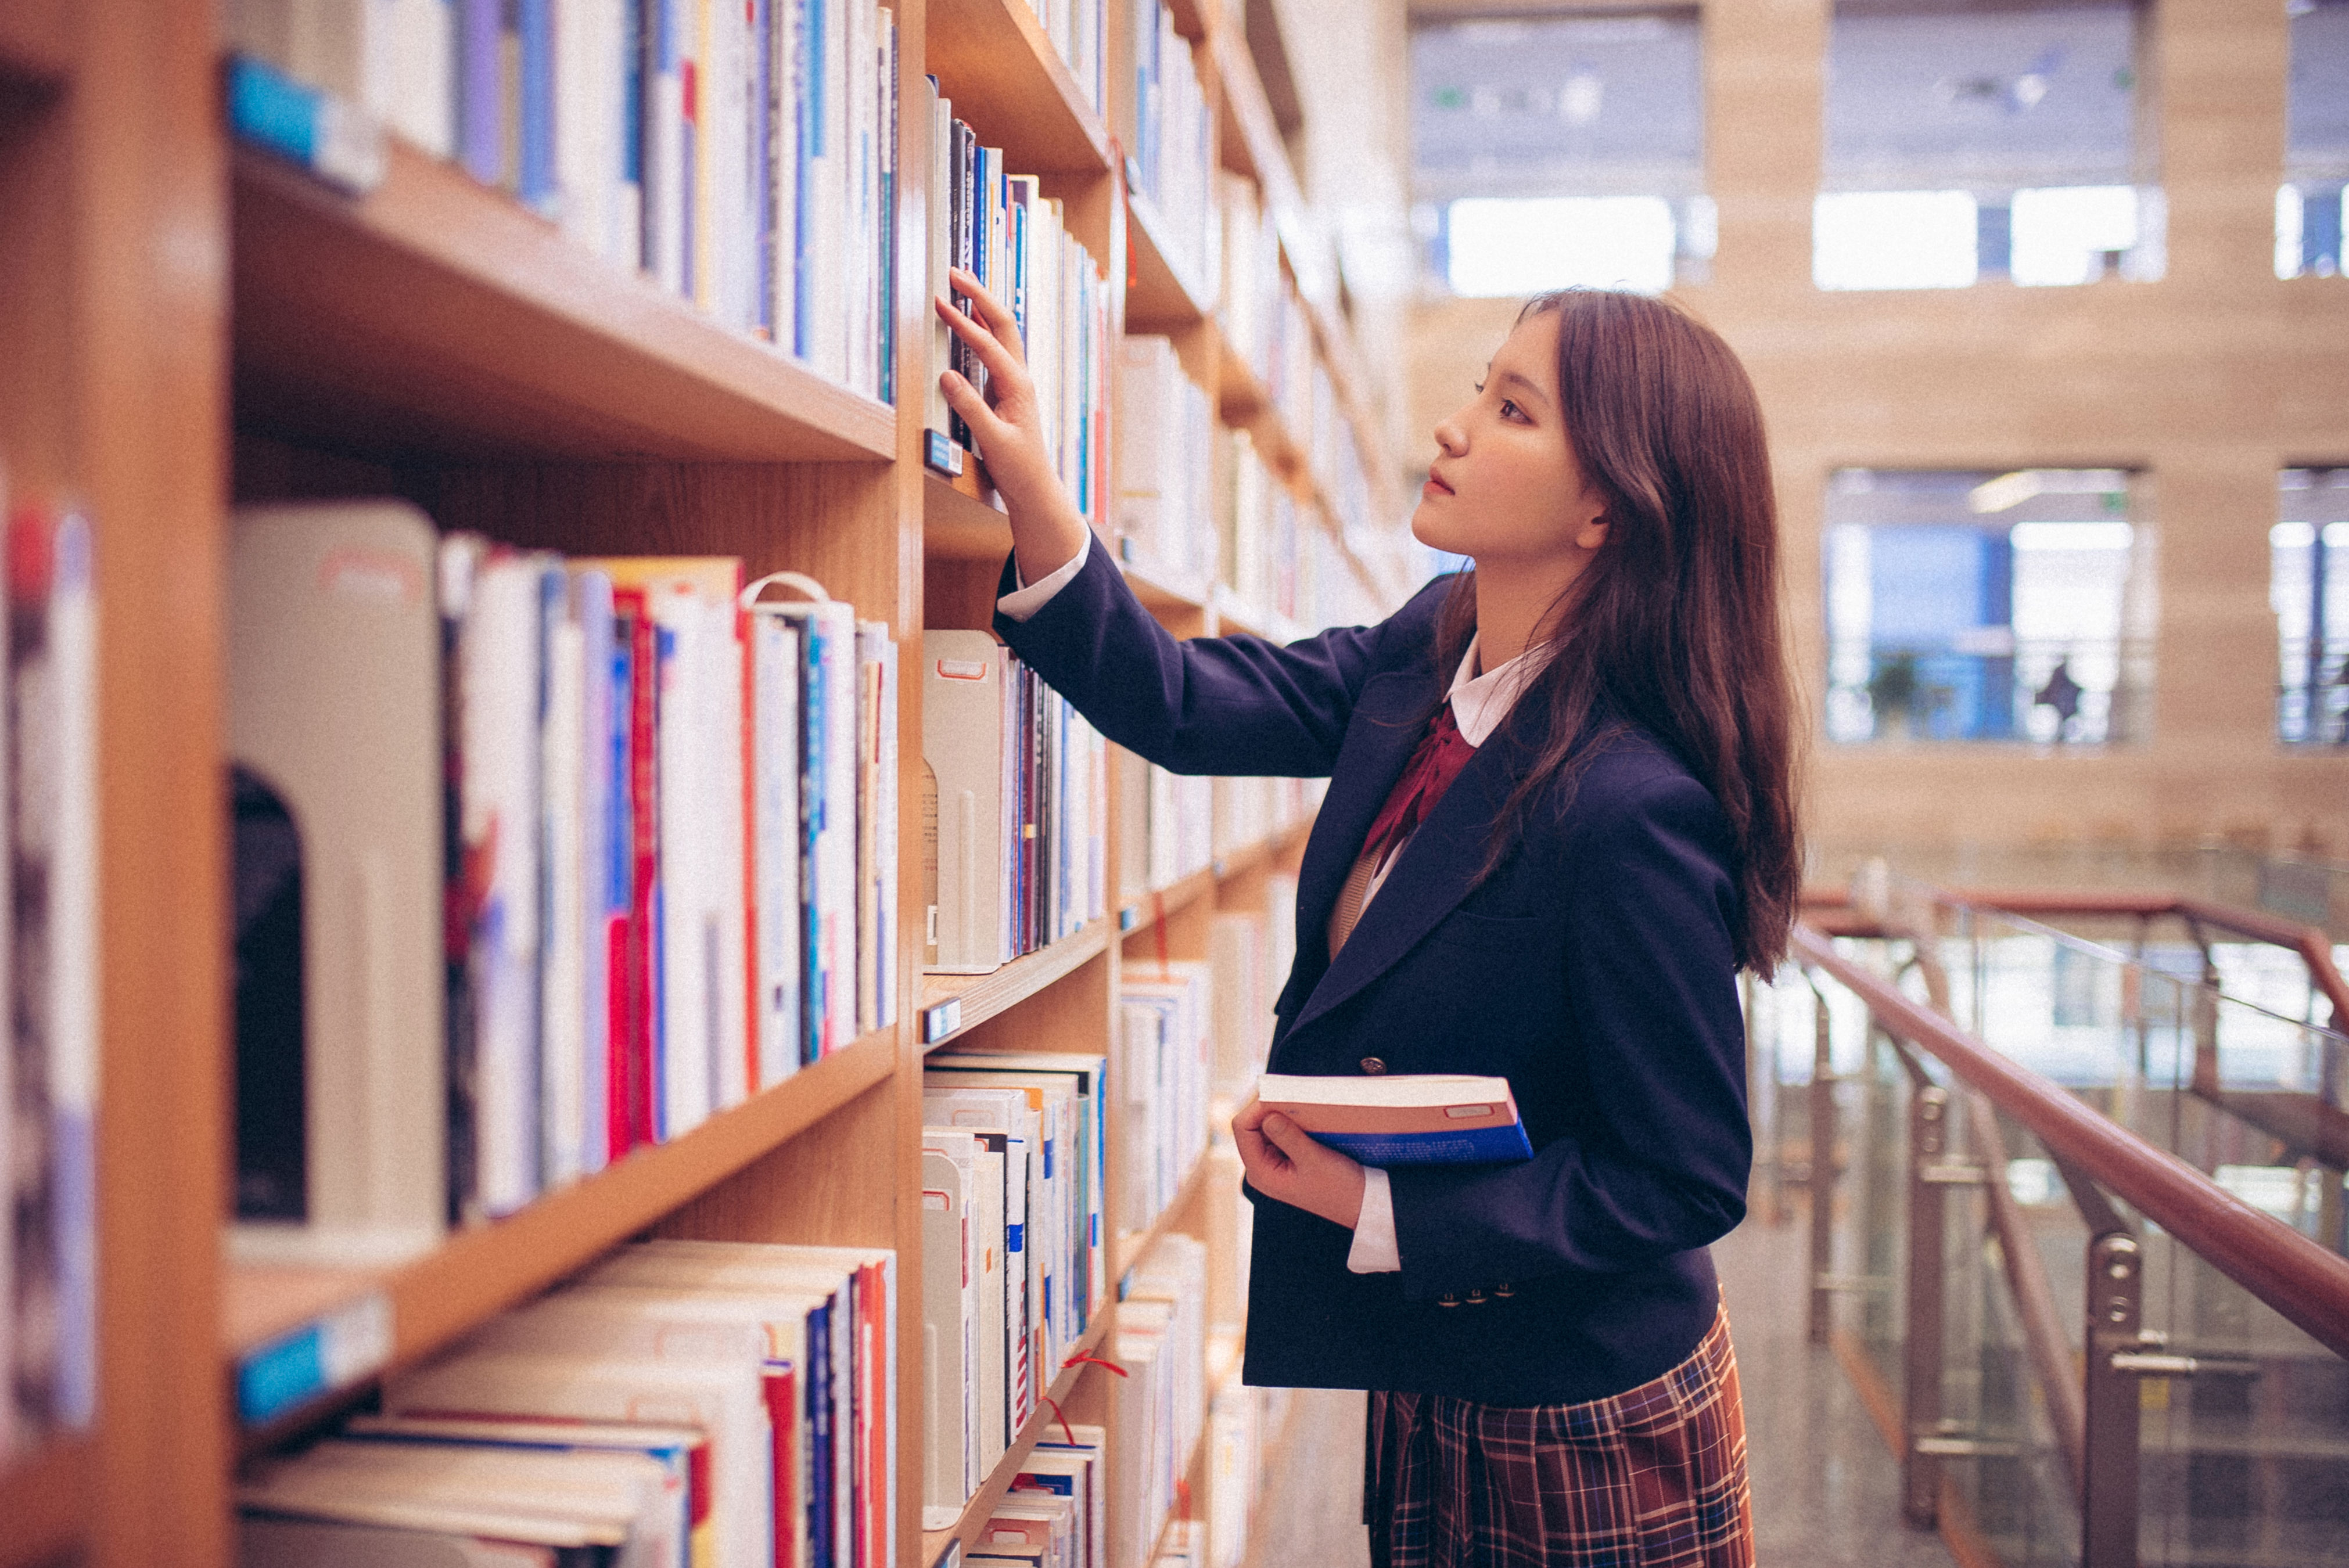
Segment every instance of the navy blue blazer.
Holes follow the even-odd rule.
[[[1254,1384],[1431,1392],[1512,1406],[1577,1401],[1619,1394],[1671,1369],[1695,1349],[1719,1308],[1707,1245],[1742,1219],[1751,1150],[1733,935],[1739,908],[1733,841],[1717,801],[1662,745],[1633,729],[1588,762],[1564,811],[1538,809],[1500,866],[1480,882],[1494,822],[1531,756],[1524,734],[1540,717],[1519,710],[1485,741],[1409,842],[1333,964],[1325,932],[1345,878],[1452,676],[1433,665],[1434,622],[1449,579],[1439,579],[1380,625],[1332,630],[1286,647],[1252,636],[1175,641],[1135,599],[1098,546],[1079,575],[1026,624],[997,616],[998,634],[1113,741],[1169,769],[1191,774],[1331,776],[1299,875],[1297,964],[1278,1001],[1270,1069],[1285,1074],[1473,1073],[1508,1078],[1537,1155],[1517,1166],[1402,1169],[1391,1173],[1401,1273],[1350,1274],[1350,1230],[1257,1193],[1245,1378]]]

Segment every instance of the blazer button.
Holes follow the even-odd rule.
[[[1516,1287],[1512,1284],[1505,1282],[1493,1287],[1492,1295],[1496,1298],[1506,1299],[1515,1296]]]
[[[1454,1293],[1445,1292],[1439,1295],[1435,1303],[1441,1307],[1451,1308],[1458,1306],[1461,1303],[1459,1295]]]
[[[1366,1057],[1360,1061],[1361,1071],[1367,1076],[1382,1076],[1387,1070],[1386,1065],[1381,1058],[1375,1057]]]
[[[1466,1300],[1469,1305],[1485,1305],[1488,1299],[1486,1292],[1480,1288],[1473,1288],[1466,1293]]]

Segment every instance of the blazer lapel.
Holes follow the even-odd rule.
[[[1408,842],[1341,950],[1319,979],[1291,1029],[1293,1033],[1341,1004],[1401,959],[1470,892],[1488,850],[1488,837],[1519,771],[1502,736],[1496,734],[1472,758]],[[1325,941],[1328,917],[1374,817],[1408,758],[1409,748],[1385,776],[1377,796],[1331,851],[1341,860],[1338,884],[1320,909],[1316,942]]]
[[[1291,978],[1309,987],[1328,961],[1326,936],[1329,921],[1370,828],[1421,738],[1422,728],[1412,722],[1428,698],[1426,672],[1393,671],[1371,677],[1360,691],[1332,774],[1332,787],[1323,799],[1299,867],[1298,893],[1299,973]],[[1302,965],[1309,960],[1314,966],[1309,976]]]

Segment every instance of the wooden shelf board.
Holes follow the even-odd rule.
[[[562,1278],[888,1078],[896,1063],[896,1030],[875,1031],[672,1142],[640,1150],[603,1171],[539,1200],[512,1217],[450,1236],[445,1243],[414,1263],[389,1269],[305,1270],[232,1266],[223,1269],[222,1349],[232,1365],[243,1356],[329,1309],[378,1290],[388,1295],[393,1311],[392,1370],[422,1359],[485,1319]]]
[[[31,1568],[70,1556],[81,1543],[87,1532],[89,1501],[88,1481],[96,1464],[95,1444],[86,1438],[54,1439],[31,1454],[6,1460],[0,1472],[0,1568]]]
[[[1110,926],[1108,920],[1094,921],[1079,934],[1054,943],[981,975],[929,974],[924,975],[921,1006],[916,1020],[926,1051],[946,1044],[980,1022],[998,1016],[1071,974],[1106,948]]]
[[[1126,322],[1129,334],[1179,329],[1206,320],[1212,308],[1203,288],[1185,273],[1162,241],[1167,221],[1142,192],[1128,191],[1128,287],[1126,296]]]
[[[1012,549],[1012,538],[1007,514],[973,490],[928,469],[925,471],[923,491],[923,537],[925,555],[932,559],[1000,562]],[[965,474],[970,476],[977,464],[966,463]],[[993,497],[991,487],[984,494]]]
[[[1066,1405],[1079,1379],[1092,1370],[1089,1363],[1080,1362],[1059,1372],[1049,1388],[1049,1402],[1040,1401],[1003,1457],[966,1505],[956,1526],[924,1532],[920,1563],[934,1565],[951,1542],[961,1541],[967,1553],[1003,1497],[1036,1444],[1059,1420],[1053,1406]],[[1104,1313],[1078,1342],[1076,1356],[1098,1355],[1114,1323],[1114,1311]]]
[[[234,356],[239,423],[297,439],[375,456],[640,458],[756,461],[886,461],[896,454],[895,410],[830,383],[779,351],[726,329],[651,283],[571,243],[555,226],[454,168],[393,141],[386,182],[366,199],[347,199],[264,153],[241,148],[233,161]]]
[[[1199,1496],[1205,1478],[1203,1471],[1213,1433],[1212,1421],[1203,1419],[1201,1429],[1181,1470],[1185,1495],[1178,1495],[1154,1538],[1153,1549],[1143,1562],[1155,1564],[1167,1550],[1169,1541],[1178,1524],[1193,1522],[1198,1518]]]
[[[1145,893],[1123,906],[1119,918],[1120,934],[1129,941],[1153,929],[1162,919],[1175,914],[1198,899],[1211,895],[1216,877],[1212,866],[1188,874],[1168,887]]]
[[[1034,13],[1022,0],[932,0],[927,12],[925,42],[927,67],[956,117],[970,124],[983,145],[1002,148],[1009,171],[1020,174],[1073,173],[1107,175],[1113,167],[1107,131]]]

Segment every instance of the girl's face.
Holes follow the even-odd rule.
[[[1549,310],[1519,324],[1491,361],[1475,397],[1434,428],[1439,452],[1411,523],[1414,536],[1435,550],[1474,558],[1481,568],[1510,567],[1532,570],[1545,578],[1577,576],[1605,539],[1604,499],[1580,468],[1562,416],[1557,384],[1558,314]]]

